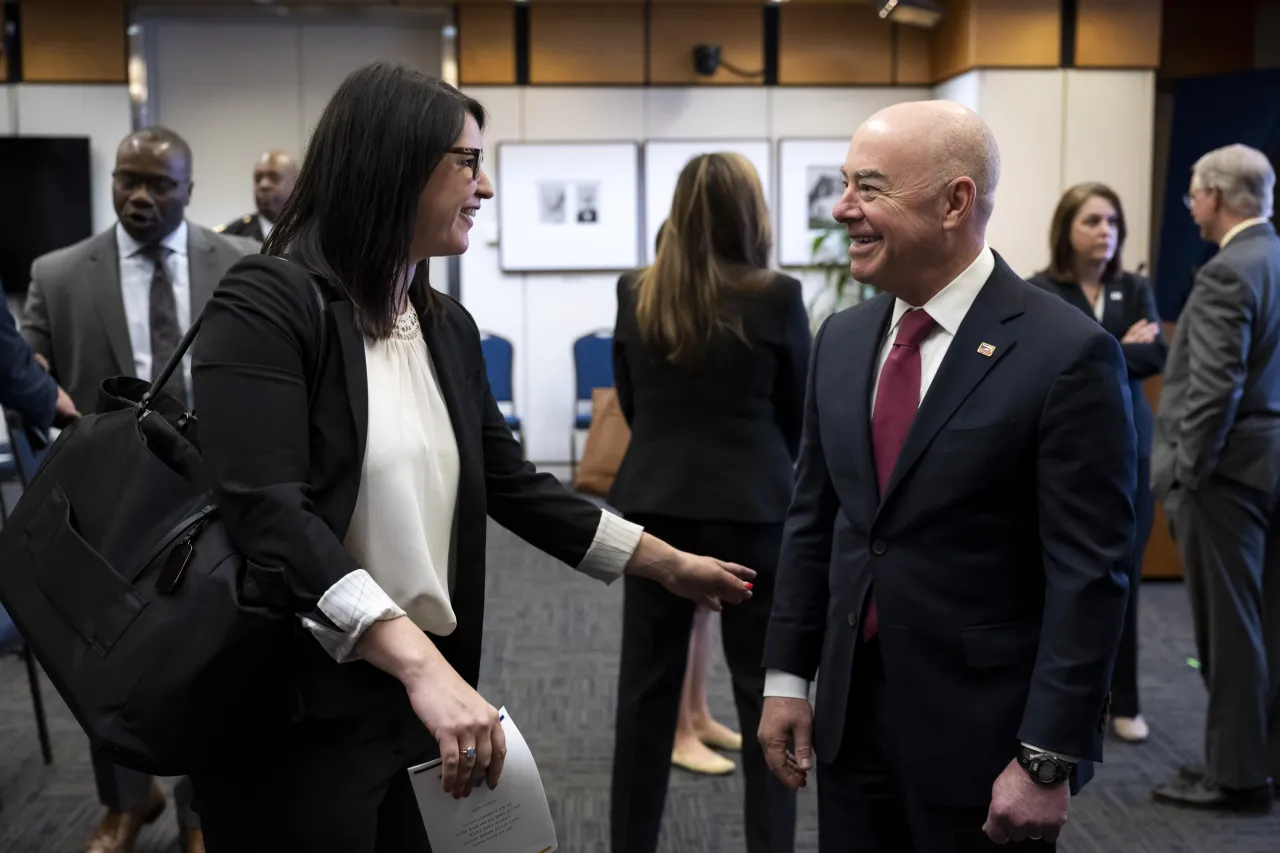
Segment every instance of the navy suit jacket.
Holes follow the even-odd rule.
[[[997,254],[995,267],[956,333],[925,395],[883,496],[876,484],[869,420],[878,357],[895,301],[886,293],[829,318],[815,338],[809,375],[796,487],[786,524],[764,665],[818,681],[813,745],[820,762],[836,761],[844,732],[852,666],[867,595],[874,581],[894,747],[912,784],[945,806],[986,806],[995,777],[1016,757],[1020,741],[1085,760],[1076,767],[1074,790],[1092,775],[1092,760],[1100,760],[1112,668],[1122,626],[1134,524],[1135,443],[1123,355],[1116,339],[1068,303],[1021,280]]]
[[[21,414],[28,425],[46,430],[53,422],[57,397],[57,383],[35,360],[32,349],[21,336],[6,300],[0,294],[0,368],[0,404]]]

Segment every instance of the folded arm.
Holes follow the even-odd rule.
[[[1134,532],[1133,494],[1136,482],[1136,446],[1122,354],[1116,340],[1100,331],[1089,338],[1054,382],[1041,413],[1036,477],[1045,585],[1040,643],[1018,739],[1066,756],[1100,760],[1104,711],[1128,593],[1128,568]]]
[[[1149,343],[1123,343],[1122,348],[1129,378],[1135,380],[1145,379],[1161,372],[1164,368],[1168,350],[1168,346],[1162,331],[1158,331],[1155,340]],[[1159,328],[1161,322],[1150,285],[1144,280],[1140,280],[1136,282],[1135,294],[1136,300],[1141,307],[1142,317]]]

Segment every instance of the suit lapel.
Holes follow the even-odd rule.
[[[115,225],[109,230],[98,237],[91,246],[86,271],[87,281],[111,351],[116,361],[116,371],[122,375],[134,376],[136,372],[133,352],[123,300],[120,262],[116,239]]]
[[[469,509],[476,505],[482,506],[483,469],[476,470],[475,462],[483,463],[483,449],[470,446],[476,431],[465,427],[469,414],[464,405],[465,377],[459,375],[457,364],[449,356],[460,349],[450,347],[445,337],[450,333],[439,317],[427,310],[420,300],[414,300],[419,306],[421,326],[432,364],[448,412],[459,453],[459,478],[453,525],[456,541],[460,520],[466,507],[468,518],[474,514]],[[450,595],[458,594],[456,556],[456,548],[451,546],[449,558],[448,575]],[[465,591],[468,595],[476,593],[474,588]]]
[[[351,303],[346,301],[335,301],[328,304],[333,317],[333,328],[339,339],[343,362],[343,367],[355,429],[360,465],[363,466],[368,430],[368,380],[363,337],[356,325]]]
[[[846,422],[852,425],[854,456],[866,506],[874,507],[877,503],[877,484],[870,425],[873,390],[880,352],[893,312],[896,300],[886,294],[878,298],[884,303],[874,311],[868,312],[864,326],[851,335],[853,351],[848,363],[865,367],[854,373],[854,381],[849,400],[851,411]]]
[[[201,313],[219,282],[221,275],[215,247],[207,238],[202,229],[194,225],[188,225],[188,251],[191,307],[192,321]]]
[[[1125,303],[1121,283],[1117,281],[1104,285],[1100,298],[1105,299],[1101,323],[1104,328],[1118,337],[1122,336],[1127,329],[1123,328],[1125,311]]]
[[[968,311],[931,382],[910,429],[880,503],[881,509],[941,429],[987,374],[1016,345],[1016,337],[1005,321],[1022,313],[1025,294],[1021,292],[1022,282],[997,255],[996,267]]]

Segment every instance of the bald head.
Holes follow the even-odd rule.
[[[832,214],[847,227],[851,240],[851,271],[857,280],[879,286],[915,304],[922,304],[968,266],[984,245],[986,225],[991,216],[999,173],[999,152],[992,132],[978,115],[957,103],[936,100],[897,104],[875,113],[854,133],[843,170],[847,187]]]
[[[999,150],[994,135],[983,119],[971,110],[957,103],[944,100],[932,100],[901,103],[883,109],[867,120],[858,132],[877,135],[900,149],[913,170],[930,179],[930,183],[939,189],[957,178],[969,177],[976,187],[975,213],[984,225],[991,215],[1000,168]]]
[[[288,154],[277,150],[270,150],[261,155],[254,167],[254,187],[255,201],[259,214],[272,222],[276,221],[295,186],[298,176],[298,165]]]

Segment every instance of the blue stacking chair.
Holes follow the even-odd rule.
[[[571,480],[576,474],[578,432],[588,430],[592,421],[592,389],[597,388],[608,388],[614,385],[612,354],[613,333],[611,329],[600,329],[576,339],[573,346],[576,391],[573,429],[571,433]]]
[[[31,482],[42,458],[48,437],[25,426],[20,416],[6,410],[5,418],[9,439],[6,461],[0,464],[3,468],[0,476],[7,480],[15,474],[24,489]],[[23,641],[16,626],[5,610],[0,605],[0,654],[14,654],[23,658],[27,674],[42,755],[45,765],[51,764],[53,760],[49,732],[39,684],[38,668],[30,650]],[[4,507],[6,522],[8,509]]]
[[[514,352],[512,343],[507,339],[489,332],[481,332],[482,353],[486,363],[486,369],[490,388],[508,425],[523,447],[524,439],[521,420],[515,409],[513,394],[513,370]]]

